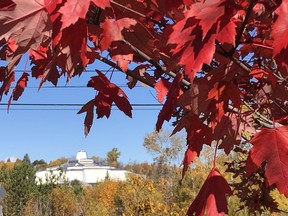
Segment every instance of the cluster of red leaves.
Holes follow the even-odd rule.
[[[183,161],[183,177],[190,164],[200,155],[204,144],[210,145],[217,141],[216,148],[223,149],[227,155],[241,144],[243,131],[254,137],[251,141],[252,145],[247,162],[247,174],[249,175],[265,162],[265,174],[268,186],[276,185],[279,191],[288,197],[287,149],[288,143],[288,105],[287,67],[288,41],[286,35],[288,31],[288,0],[273,0],[275,1],[221,0],[191,1],[185,0],[148,0],[144,1],[122,0],[1,0],[0,5],[0,58],[8,62],[7,66],[0,68],[0,98],[8,93],[13,81],[18,80],[9,101],[18,99],[26,87],[29,74],[25,72],[18,79],[13,72],[24,53],[28,51],[32,66],[31,76],[41,80],[39,88],[47,81],[51,82],[56,86],[59,78],[65,74],[68,81],[76,75],[81,75],[88,64],[92,64],[96,60],[103,60],[102,52],[108,53],[112,61],[103,61],[127,74],[129,79],[128,87],[133,88],[138,80],[156,88],[159,103],[165,102],[156,122],[156,129],[160,130],[164,122],[175,118],[173,134],[184,129],[187,133],[187,148]],[[125,93],[100,72],[96,71],[98,75],[91,78],[87,85],[96,91],[96,96],[81,108],[80,113],[85,112],[85,134],[88,134],[93,123],[95,109],[98,118],[109,117],[113,103],[128,116],[132,116],[132,108]],[[214,167],[187,213],[189,215],[215,215],[227,213],[226,195],[231,193],[228,183]]]

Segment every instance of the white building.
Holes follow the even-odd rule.
[[[47,168],[46,170],[36,172],[36,181],[44,183],[54,178],[55,183],[61,183],[65,180],[69,181],[78,180],[84,184],[95,184],[108,178],[112,180],[118,181],[122,181],[127,179],[127,178],[131,172],[124,170],[119,170],[114,167],[103,165],[99,165],[95,163],[93,159],[89,159],[85,151],[79,151],[77,154],[75,159],[70,160],[65,164],[58,167]],[[56,177],[62,176],[60,179]]]

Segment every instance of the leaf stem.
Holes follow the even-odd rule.
[[[217,153],[219,143],[219,139],[216,143],[214,154],[213,161],[213,169],[217,168],[216,167],[216,163]]]

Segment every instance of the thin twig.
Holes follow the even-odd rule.
[[[240,43],[242,35],[245,29],[249,19],[251,13],[253,8],[257,1],[258,0],[251,0],[249,5],[247,9],[245,18],[236,36],[235,42],[235,46],[230,52],[231,54],[235,54],[233,53],[235,52],[237,48]]]
[[[165,25],[160,22],[155,20],[150,17],[148,17],[145,15],[139,12],[125,6],[119,3],[112,0],[110,0],[111,3],[125,10],[135,14],[152,22],[155,24],[159,25],[161,27],[165,27]]]

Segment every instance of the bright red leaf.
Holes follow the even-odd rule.
[[[273,26],[271,36],[272,36],[274,40],[273,45],[273,55],[275,56],[280,53],[281,53],[281,50],[286,50],[287,52],[288,45],[288,41],[287,37],[283,37],[283,35],[287,35],[288,33],[288,19],[287,15],[288,11],[288,1],[284,0],[278,9],[275,11],[278,16],[276,21]]]
[[[128,18],[121,18],[123,19],[116,20],[112,19],[108,19],[102,24],[103,32],[101,36],[100,46],[102,51],[105,50],[110,47],[111,43],[114,41],[120,41],[124,39],[122,34],[121,32],[124,28],[128,29],[129,28],[137,23],[136,20]]]
[[[24,72],[17,82],[16,87],[14,88],[8,104],[10,104],[11,100],[11,99],[16,100],[20,99],[19,98],[22,94],[27,85],[28,79],[29,74],[25,72]]]
[[[260,132],[255,135],[251,141],[253,146],[249,153],[249,156],[247,160],[247,165],[246,169],[248,177],[250,175],[265,161],[267,162],[265,169],[265,174],[268,186],[275,184],[280,193],[288,197],[288,162],[287,158],[288,152],[288,126],[283,126],[278,128],[273,129],[269,129],[263,128]]]
[[[110,0],[91,0],[91,2],[92,2],[97,6],[103,9],[107,8],[105,7],[110,7],[111,5],[110,4]]]
[[[59,11],[62,15],[61,19],[62,23],[61,31],[62,30],[71,25],[76,23],[80,18],[85,19],[90,3],[90,1],[88,0],[67,0],[63,6],[61,7]]]
[[[162,78],[162,79],[157,82],[156,83],[154,88],[155,88],[157,94],[157,98],[160,103],[162,103],[164,99],[165,95],[166,96],[171,85],[171,83],[167,81],[168,80]]]
[[[232,24],[228,25],[235,13],[234,11],[237,7],[233,0],[223,0],[221,1],[215,0],[207,1],[194,4],[188,12],[184,19],[176,23],[173,27],[173,31],[169,36],[168,44],[169,43],[177,46],[172,50],[175,58],[180,58],[179,63],[180,64],[185,66],[185,71],[191,80],[193,80],[197,72],[201,70],[203,64],[210,64],[215,51],[215,41],[218,33],[222,31],[222,30],[233,34],[225,38],[222,33],[220,37],[222,43],[230,43],[234,41],[236,31],[234,31],[235,25]]]
[[[233,194],[229,186],[229,185],[225,179],[217,170],[218,169],[213,168],[204,183],[197,196],[191,205],[187,212],[187,216],[200,216],[205,215],[209,216],[224,215],[228,212],[226,196]]]

